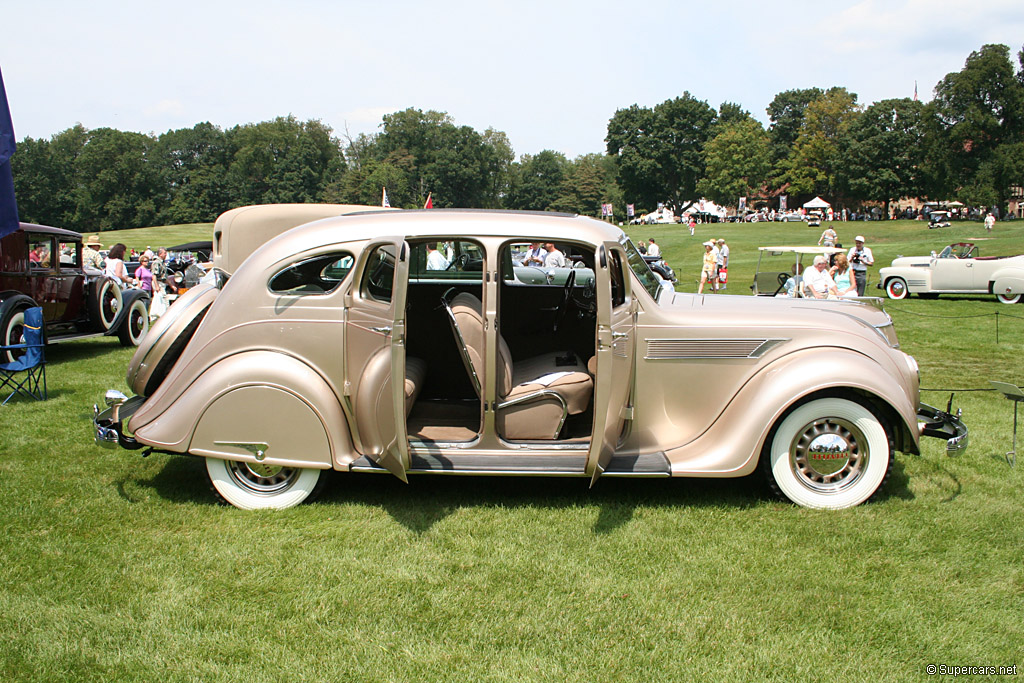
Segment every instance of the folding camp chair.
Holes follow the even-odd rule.
[[[14,361],[0,363],[0,395],[9,390],[9,394],[0,405],[6,405],[15,395],[19,394],[41,401],[47,399],[42,308],[36,307],[25,310],[22,331],[22,343],[0,347],[0,357],[5,358],[12,352],[24,351]]]

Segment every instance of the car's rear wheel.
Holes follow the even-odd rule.
[[[997,293],[996,297],[998,301],[1004,304],[1016,304],[1020,302],[1024,296],[1019,293],[1014,295],[1008,294]]]
[[[286,509],[299,504],[317,494],[326,477],[323,470],[317,469],[297,468],[224,460],[207,456],[206,464],[212,487],[219,498],[227,503],[244,510],[265,509]]]
[[[857,402],[839,397],[828,397],[809,401],[789,412],[777,426],[762,457],[768,480],[774,491],[799,505],[812,508],[839,509],[855,506],[868,500],[881,488],[891,471],[893,459],[893,448],[884,424],[872,410]]]
[[[149,330],[149,316],[145,298],[137,298],[131,304],[126,318],[118,330],[118,335],[121,345],[127,347],[135,347],[139,346]]]
[[[11,308],[0,322],[0,345],[5,346],[9,346],[23,343],[24,313],[24,308]],[[9,350],[0,353],[0,362],[13,362],[25,352]]]
[[[906,281],[901,278],[896,277],[888,280],[885,285],[885,290],[889,298],[896,300],[905,299],[908,293]]]

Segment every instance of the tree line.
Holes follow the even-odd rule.
[[[505,132],[458,126],[447,113],[410,108],[384,116],[378,133],[341,136],[318,120],[300,121],[291,116],[224,129],[208,123],[155,135],[76,125],[47,139],[24,138],[11,160],[21,220],[87,231],[210,221],[225,210],[242,205],[281,202],[379,204],[384,186],[394,207],[419,208],[430,194],[434,206],[544,210],[600,215],[602,204],[612,203],[620,214],[626,201],[647,212],[662,202],[679,209],[701,196],[734,207],[741,196],[770,199],[784,193],[799,201],[817,194],[829,197],[833,204],[888,203],[903,197],[955,198],[972,205],[1004,207],[1014,188],[1024,183],[1024,48],[1017,55],[1016,66],[1006,45],[986,45],[969,55],[962,70],[948,74],[934,87],[934,98],[927,105],[914,98],[890,99],[864,106],[844,87],[795,89],[779,93],[767,107],[767,128],[736,104],[725,102],[717,110],[688,92],[652,107],[633,106],[616,111],[608,123],[605,154],[589,154],[571,160],[551,149],[517,159]]]

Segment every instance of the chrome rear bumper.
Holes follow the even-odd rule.
[[[918,408],[917,415],[921,435],[937,438],[945,438],[947,455],[952,456],[959,455],[967,449],[969,440],[967,427],[960,418],[961,411],[957,410],[956,415],[922,403]]]
[[[94,404],[93,422],[95,443],[105,448],[112,449],[119,446],[129,450],[143,448],[144,444],[138,442],[133,438],[124,434],[122,425],[124,420],[130,417],[144,402],[144,397],[137,396],[130,399],[119,392],[111,390],[104,396],[107,409],[101,412],[98,406]]]

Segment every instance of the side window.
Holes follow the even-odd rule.
[[[354,257],[349,252],[331,252],[333,253],[317,256],[294,263],[277,272],[270,280],[269,289],[276,294],[310,295],[321,295],[333,292],[345,278],[354,264]]]
[[[396,258],[395,247],[391,245],[380,245],[373,250],[369,256],[360,287],[361,294],[365,298],[383,302],[390,303],[392,296]]]
[[[28,241],[30,270],[50,269],[53,263],[52,258],[52,241],[49,237],[39,236],[30,236]]]
[[[485,258],[483,247],[475,242],[453,238],[412,243],[411,248],[412,260],[410,266],[410,281],[438,280],[481,281]]]
[[[79,254],[77,242],[60,242],[60,263],[62,267],[73,268],[79,267],[78,258]]]
[[[625,304],[625,287],[622,263],[619,252],[615,250],[609,250],[609,271],[611,283],[611,300],[613,309]]]

